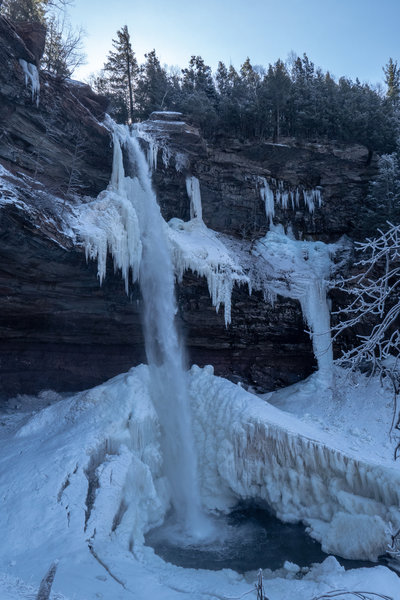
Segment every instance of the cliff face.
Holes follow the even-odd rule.
[[[100,121],[104,118],[105,100],[92,92],[89,86],[76,82],[61,82],[45,72],[40,73],[39,106],[32,92],[32,86],[29,80],[25,84],[25,74],[19,60],[23,60],[29,65],[35,65],[39,57],[28,49],[29,44],[34,51],[39,44],[33,43],[29,31],[19,31],[27,36],[27,45],[15,29],[4,17],[0,16],[0,107],[0,161],[13,172],[26,172],[45,183],[49,191],[62,195],[71,190],[71,173],[75,190],[88,195],[95,195],[108,184],[111,169],[110,134]]]
[[[94,385],[145,360],[140,322],[141,302],[138,286],[132,286],[128,299],[123,283],[110,262],[107,279],[100,288],[95,264],[86,262],[83,250],[65,228],[64,211],[73,210],[72,192],[94,196],[108,185],[112,156],[109,132],[103,124],[105,102],[84,85],[72,82],[59,83],[46,73],[40,73],[40,103],[36,107],[18,59],[34,64],[36,59],[21,38],[5,19],[0,18],[0,129],[0,162],[10,173],[0,172],[0,394],[4,395],[35,392],[48,387],[61,391],[82,389]],[[288,191],[317,189],[322,193],[322,205],[311,214],[301,201],[295,208],[276,205],[276,221],[291,225],[297,236],[335,241],[343,234],[359,237],[366,184],[375,167],[365,167],[367,153],[365,148],[315,144],[297,144],[291,139],[278,144],[243,144],[231,139],[213,147],[207,146],[196,129],[182,122],[180,115],[155,115],[141,130],[159,141],[159,149],[153,147],[153,156],[158,158],[153,178],[164,217],[189,219],[189,204],[185,180],[189,173],[200,180],[204,222],[209,227],[232,236],[254,240],[265,234],[269,225],[260,191],[262,180]],[[216,373],[264,390],[294,382],[308,375],[316,367],[310,342],[297,301],[279,298],[273,307],[256,291],[250,297],[246,288],[234,288],[232,300],[232,323],[226,328],[222,310],[217,314],[211,304],[205,280],[188,272],[177,287],[179,328],[187,345],[188,363],[213,364]],[[74,187],[68,191],[73,170]]]

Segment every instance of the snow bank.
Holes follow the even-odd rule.
[[[19,59],[19,63],[24,73],[25,79],[25,85],[30,84],[32,92],[32,102],[36,101],[36,106],[39,107],[40,93],[40,86],[39,73],[37,67],[33,64],[28,62],[23,59]]]

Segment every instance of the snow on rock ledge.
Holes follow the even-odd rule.
[[[206,278],[212,302],[218,312],[220,304],[224,305],[225,324],[228,325],[231,321],[231,300],[233,285],[249,284],[248,278],[244,273],[242,268],[220,239],[217,233],[210,229],[199,219],[195,218],[188,222],[184,222],[179,219],[172,219],[169,223],[169,229],[168,233],[174,267],[177,279],[181,281],[185,271],[190,269],[193,273]]]

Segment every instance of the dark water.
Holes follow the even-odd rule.
[[[169,563],[187,568],[198,568],[211,570],[232,569],[240,573],[261,568],[275,570],[282,567],[286,560],[303,567],[322,562],[328,555],[323,552],[320,544],[308,536],[303,525],[283,523],[264,508],[259,506],[241,504],[228,515],[220,516],[216,522],[217,532],[216,539],[199,544],[181,543],[170,534],[174,517],[169,517],[162,526],[149,532],[146,537],[146,544],[154,549],[155,553]],[[364,561],[351,561],[336,557],[345,568],[371,567],[377,565]]]

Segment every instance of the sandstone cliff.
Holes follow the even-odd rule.
[[[111,171],[112,151],[109,130],[103,125],[105,102],[84,85],[74,82],[58,82],[48,74],[40,72],[40,106],[33,102],[19,59],[35,65],[37,58],[10,23],[0,17],[0,57],[3,67],[0,73],[0,164],[9,172],[0,178],[0,376],[1,395],[36,392],[47,387],[62,391],[81,389],[92,386],[145,360],[140,322],[141,302],[138,286],[133,285],[128,298],[119,274],[113,274],[111,259],[106,281],[100,288],[95,264],[86,262],[84,252],[63,227],[63,214],[76,202],[86,202],[107,186]],[[160,143],[154,181],[164,218],[189,218],[189,205],[184,178],[190,173],[200,180],[204,221],[211,229],[240,238],[253,240],[265,234],[269,225],[260,191],[260,181],[265,178],[286,190],[320,190],[323,205],[311,213],[302,204],[294,209],[277,207],[276,219],[286,225],[290,223],[298,237],[335,241],[344,234],[360,238],[366,186],[375,166],[365,167],[367,149],[330,144],[294,142],[244,144],[237,140],[222,140],[213,147],[207,145],[196,130],[177,116],[156,115],[144,126]],[[273,307],[256,291],[250,296],[245,288],[233,289],[231,326],[225,327],[223,314],[212,307],[205,281],[189,272],[177,287],[180,328],[186,343],[189,363],[214,364],[216,373],[264,390],[298,381],[316,368],[311,345],[297,301],[279,298]],[[181,163],[176,167],[176,153]]]

